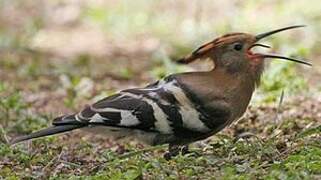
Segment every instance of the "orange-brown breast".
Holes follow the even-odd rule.
[[[255,88],[255,83],[250,81],[245,75],[239,75],[226,73],[224,70],[215,70],[208,72],[200,72],[184,73],[178,76],[180,82],[184,83],[185,86],[193,92],[202,103],[209,107],[218,105],[216,103],[222,103],[226,104],[229,109],[232,113],[229,121],[233,121],[242,116],[246,109],[248,105],[252,95]]]

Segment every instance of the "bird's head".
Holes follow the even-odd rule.
[[[261,74],[264,64],[264,59],[271,58],[281,59],[295,62],[300,63],[311,66],[311,64],[307,62],[300,60],[288,57],[272,54],[265,54],[252,52],[252,47],[260,47],[269,48],[269,46],[258,43],[262,39],[276,33],[287,30],[302,27],[304,27],[300,25],[298,26],[291,26],[279,29],[256,35],[245,33],[233,33],[224,35],[221,37],[217,38],[210,42],[203,45],[194,51],[186,57],[177,61],[180,63],[186,64],[200,58],[209,58],[213,60],[215,65],[214,69],[219,68],[223,68],[232,73],[241,72],[245,71],[257,76]]]

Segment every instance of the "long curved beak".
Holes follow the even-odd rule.
[[[296,26],[291,26],[278,29],[267,32],[260,34],[259,34],[255,36],[256,40],[256,42],[264,38],[272,35],[276,33],[277,33],[291,29],[303,27],[305,27],[305,25],[294,25]],[[298,63],[304,64],[310,66],[312,66],[312,64],[308,62],[305,61],[292,58],[279,55],[271,54],[256,54],[259,56],[263,58],[273,58],[286,60],[291,61]],[[267,47],[267,46],[260,44],[254,44],[250,47],[258,46]]]
[[[308,62],[301,60],[292,58],[279,55],[273,54],[259,54],[258,56],[265,58],[270,58],[281,59],[294,62],[304,64],[310,66],[312,66],[312,64]]]
[[[257,41],[264,38],[276,33],[284,31],[291,29],[303,27],[305,27],[305,25],[294,25],[296,26],[291,26],[287,27],[274,30],[260,34],[256,35],[255,37]]]

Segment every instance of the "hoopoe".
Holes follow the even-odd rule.
[[[255,53],[250,50],[255,46],[270,47],[256,42],[273,34],[302,26],[290,26],[254,36],[246,33],[235,33],[227,34],[201,46],[188,56],[178,61],[182,63],[189,63],[197,59],[210,58],[215,65],[212,70],[204,72],[190,72],[174,74],[168,76],[143,88],[126,89],[86,107],[78,113],[67,115],[54,119],[51,127],[14,139],[11,144],[35,138],[61,133],[78,129],[82,129],[96,133],[100,133],[117,138],[124,137],[134,137],[150,145],[169,144],[169,151],[163,156],[168,159],[178,154],[182,147],[186,147],[190,143],[207,138],[215,134],[242,116],[246,110],[255,89],[259,84],[264,66],[264,58],[275,58],[292,61],[312,66],[307,62],[279,55]]]

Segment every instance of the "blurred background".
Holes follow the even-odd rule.
[[[48,125],[52,117],[72,112],[103,97],[125,88],[141,86],[172,73],[202,69],[208,69],[210,64],[196,62],[187,66],[176,65],[174,61],[189,53],[200,45],[226,33],[235,32],[246,32],[256,34],[291,25],[307,25],[307,27],[277,34],[265,40],[264,44],[272,45],[272,51],[283,55],[305,59],[313,63],[313,68],[276,60],[268,62],[261,86],[255,96],[252,105],[257,106],[268,105],[275,107],[278,103],[281,92],[285,92],[285,101],[295,101],[302,102],[302,96],[314,107],[321,105],[321,38],[321,5],[319,0],[290,0],[286,1],[276,0],[265,1],[259,0],[238,1],[234,0],[201,0],[165,0],[161,1],[139,0],[44,0],[0,0],[0,121],[2,132],[2,139],[19,134],[27,133]],[[317,108],[315,118],[321,117]]]
[[[314,68],[296,67],[290,63],[272,62],[265,74],[262,89],[268,92],[263,99],[274,100],[274,96],[281,89],[285,88],[292,92],[304,88],[313,88],[320,89],[320,66],[321,6],[317,0],[307,2],[303,0],[283,1],[226,1],[222,0],[216,1],[182,1],[157,1],[139,0],[135,1],[99,0],[54,0],[50,1],[32,0],[0,0],[0,82],[19,89],[24,96],[32,95],[29,99],[38,100],[49,98],[45,93],[53,93],[58,96],[69,96],[65,100],[65,106],[79,106],[70,101],[77,100],[78,96],[92,97],[100,93],[94,90],[112,91],[129,86],[144,85],[148,81],[152,81],[170,73],[208,67],[208,65],[177,66],[172,61],[185,55],[200,45],[223,34],[231,32],[247,32],[255,34],[290,25],[304,24],[308,27],[278,34],[266,40],[268,44],[272,46],[274,51],[281,54],[306,59],[314,64]],[[303,73],[296,74],[298,69]],[[312,83],[307,86],[308,81]]]

